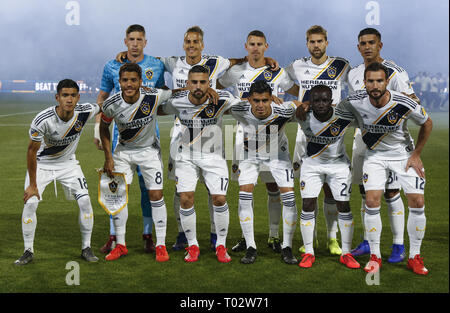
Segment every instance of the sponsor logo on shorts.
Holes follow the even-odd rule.
[[[368,175],[369,174],[365,173],[363,175],[363,181],[365,184],[368,180]]]
[[[234,173],[236,173],[237,172],[239,168],[237,164],[233,164],[232,167],[233,174]]]
[[[302,180],[300,183],[300,189],[303,190],[304,190],[305,186],[305,182]]]

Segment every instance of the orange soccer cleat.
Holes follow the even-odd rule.
[[[200,252],[199,249],[200,248],[196,245],[192,245],[184,249],[187,251],[187,252],[184,259],[187,262],[194,262],[198,261],[198,257]]]
[[[105,257],[105,260],[110,261],[115,260],[123,256],[126,256],[128,252],[128,251],[125,245],[117,244],[115,248]]]
[[[426,269],[423,262],[423,258],[418,254],[413,258],[409,258],[407,264],[407,268],[411,269],[414,273],[421,275],[427,275],[429,272],[427,268]]]
[[[302,255],[302,259],[298,265],[303,268],[311,268],[313,263],[315,262],[315,256],[312,254],[311,254],[307,253],[309,254],[304,254]]]
[[[380,257],[379,259],[375,254],[371,254],[370,260],[369,261],[364,268],[364,272],[365,271],[369,273],[375,273],[379,271],[382,265],[382,261]]]
[[[169,256],[167,251],[165,245],[160,245],[156,247],[156,261],[159,262],[165,262],[169,260]]]
[[[360,264],[353,258],[352,254],[348,253],[340,256],[340,263],[341,263],[345,265],[349,268],[354,269],[360,268]]]
[[[231,257],[228,255],[227,250],[223,245],[219,245],[216,249],[216,255],[219,262],[223,263],[227,263],[231,261]]]

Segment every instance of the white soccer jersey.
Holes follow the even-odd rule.
[[[318,160],[322,162],[327,163],[334,159],[336,159],[346,155],[344,140],[344,136],[346,131],[351,124],[351,120],[339,118],[334,112],[332,116],[328,121],[322,122],[317,119],[312,112],[309,112],[305,121],[298,120],[299,123],[306,137],[307,144],[306,147],[306,157]]]
[[[389,72],[389,78],[390,80],[386,89],[393,90],[400,92],[404,92],[409,95],[414,93],[409,77],[407,73],[404,69],[390,61],[383,60],[381,64],[387,67]],[[351,69],[348,74],[348,80],[350,92],[351,91],[365,90],[364,79],[365,64],[363,63],[356,67]]]
[[[230,66],[230,60],[219,56],[202,55],[201,61],[196,64],[191,65],[186,62],[186,56],[177,57],[173,57],[161,58],[161,60],[164,64],[167,71],[171,74],[173,83],[174,89],[179,88],[185,88],[188,78],[188,72],[193,66],[200,65],[206,66],[210,72],[209,79],[210,77],[210,87],[215,89],[217,80]]]
[[[233,105],[240,101],[226,91],[217,90],[219,97],[217,105],[213,104],[209,104],[209,100],[204,104],[198,105],[192,104],[188,97],[190,91],[184,91],[174,94],[164,106],[164,111],[168,114],[175,114],[179,118],[180,122],[184,127],[180,139],[180,148],[178,152],[186,158],[210,158],[219,156],[222,157],[223,149],[222,124],[223,114]]]
[[[306,57],[293,61],[286,69],[286,71],[292,80],[298,81],[299,85],[299,91],[298,100],[302,102],[309,101],[309,95],[310,89],[316,85],[327,85],[332,91],[332,95],[333,103],[338,104],[341,99],[342,83],[347,81],[347,76],[350,68],[348,60],[338,57],[331,57],[329,56],[324,63],[317,65],[312,62],[310,57]]]
[[[277,158],[283,154],[289,153],[288,140],[285,134],[284,129],[287,124],[293,117],[296,111],[296,105],[292,102],[285,102],[281,104],[271,103],[272,112],[268,117],[262,120],[254,116],[251,110],[251,105],[247,100],[233,106],[230,111],[232,115],[243,127],[244,142],[243,149],[239,154],[238,160],[248,159],[265,160],[272,157]],[[273,147],[277,150],[272,152],[273,143],[279,143]]]
[[[96,104],[85,103],[76,105],[74,111],[74,115],[70,120],[66,122],[60,119],[56,111],[56,106],[47,108],[38,114],[32,121],[29,132],[30,140],[42,143],[37,153],[37,159],[39,166],[51,168],[66,167],[68,162],[76,162],[75,152],[78,145],[81,134],[86,122],[97,114],[101,108]]]
[[[119,134],[119,144],[117,149],[134,149],[152,146],[159,150],[159,139],[157,135],[155,126],[158,107],[162,102],[167,101],[170,97],[172,92],[169,90],[155,89],[153,88],[149,91],[140,89],[140,97],[135,103],[131,104],[127,103],[123,98],[121,92],[109,97],[104,103],[102,108],[105,122],[111,122],[113,119],[118,128]]]
[[[278,97],[278,87],[285,91],[289,90],[294,84],[294,83],[289,77],[283,67],[276,71],[271,71],[267,65],[259,68],[254,68],[247,62],[236,65],[230,68],[223,76],[219,78],[219,82],[224,88],[233,87],[233,94],[240,98],[248,98],[249,94],[248,93],[253,82],[262,80],[267,82],[273,90],[272,94]]]
[[[414,148],[414,142],[408,130],[406,121],[410,119],[419,125],[424,124],[429,117],[423,108],[413,100],[399,92],[389,90],[391,96],[389,101],[383,108],[377,108],[370,103],[368,94],[364,91],[357,92],[339,104],[336,109],[336,115],[344,119],[355,120],[362,132],[362,138],[367,147],[366,156],[376,155],[378,159],[395,160],[408,159]]]

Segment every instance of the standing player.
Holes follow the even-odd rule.
[[[226,196],[228,184],[228,169],[226,161],[223,156],[222,119],[223,114],[237,101],[229,92],[219,91],[218,105],[208,104],[206,91],[209,87],[209,69],[199,64],[189,69],[187,86],[188,90],[175,94],[164,106],[164,111],[169,114],[175,114],[180,119],[180,123],[184,126],[180,141],[180,146],[176,156],[175,168],[177,191],[180,195],[180,220],[188,241],[187,253],[184,259],[187,262],[197,262],[200,251],[196,233],[196,213],[194,207],[194,195],[198,178],[202,175],[213,200],[214,216],[217,237],[216,248],[216,255],[219,262],[227,263],[231,260],[225,248],[229,222],[229,211]]]
[[[420,102],[414,93],[406,71],[392,62],[384,60],[380,55],[383,44],[381,41],[381,35],[375,28],[367,28],[360,31],[358,38],[358,49],[364,59],[364,63],[350,70],[348,75],[348,79],[350,91],[356,91],[365,89],[364,78],[364,71],[367,66],[374,62],[378,62],[387,67],[389,72],[388,89],[404,93],[417,102]],[[399,192],[400,187],[399,182],[393,173],[391,173],[387,182],[384,195],[387,205],[393,239],[392,253],[387,261],[393,263],[401,262],[405,258],[404,249],[404,207],[402,199]],[[365,206],[365,197],[362,179],[362,171],[365,152],[367,148],[361,137],[361,131],[357,128],[355,135],[352,154],[353,184],[358,184],[362,197],[361,212],[361,216],[364,226]],[[357,256],[369,253],[369,247],[367,239],[366,232],[364,232],[364,241],[357,246],[352,252],[353,256]]]
[[[267,82],[270,86],[275,96],[278,96],[278,89],[280,88],[293,95],[298,95],[298,87],[288,76],[283,68],[273,71],[268,68],[266,60],[264,57],[265,51],[269,48],[264,33],[258,30],[254,30],[248,34],[245,49],[248,51],[247,62],[231,67],[218,81],[218,89],[233,87],[235,96],[242,98],[247,98],[250,87],[253,82],[262,80]],[[263,167],[260,174],[260,178],[266,185],[268,193],[269,231],[268,245],[277,253],[281,253],[281,245],[278,234],[281,212],[280,191],[268,168]],[[235,146],[238,151],[243,142],[243,138],[242,127],[238,126],[236,136],[236,142]],[[237,180],[239,175],[238,168],[239,160],[234,159],[232,167],[232,179]],[[232,249],[235,252],[246,250],[246,244],[243,237],[238,242]]]
[[[104,102],[102,118],[100,126],[100,134],[105,156],[104,170],[110,176],[112,171],[123,172],[128,186],[132,183],[133,174],[137,167],[140,167],[148,195],[152,205],[156,236],[156,261],[161,262],[168,261],[169,257],[165,245],[167,214],[163,194],[163,177],[159,138],[156,133],[156,116],[159,104],[171,97],[171,91],[152,88],[148,91],[141,89],[142,81],[142,69],[137,63],[128,63],[120,67],[119,78],[121,92],[110,97]],[[128,216],[128,209],[126,205],[113,219],[114,227],[116,234],[116,247],[106,256],[106,260],[114,260],[128,254],[125,241],[126,223]],[[114,120],[119,132],[119,144],[113,156],[111,150],[109,125]]]
[[[283,206],[282,212],[283,220],[283,239],[281,255],[283,261],[288,264],[297,264],[297,260],[292,254],[292,242],[297,222],[297,209],[295,201],[292,161],[289,154],[288,141],[283,129],[295,114],[296,104],[292,102],[285,102],[281,104],[275,104],[272,100],[272,89],[266,81],[255,81],[251,86],[249,91],[248,102],[242,102],[232,107],[230,111],[243,128],[244,144],[241,151],[237,151],[239,156],[239,168],[240,172],[239,179],[239,219],[247,250],[245,256],[241,259],[241,263],[248,264],[254,263],[257,255],[256,245],[254,237],[253,193],[262,165],[264,165],[269,169],[279,188]],[[270,151],[267,151],[268,146]]]
[[[389,69],[380,63],[375,62],[367,66],[364,72],[364,83],[367,91],[355,94],[339,104],[336,111],[341,118],[351,120],[355,119],[362,132],[362,139],[368,148],[365,154],[363,166],[363,181],[366,194],[365,213],[365,230],[370,246],[370,260],[364,269],[368,272],[377,272],[381,266],[380,241],[382,226],[380,211],[381,197],[385,190],[390,173],[394,173],[406,195],[409,209],[407,227],[410,243],[410,251],[407,267],[417,274],[426,275],[428,271],[423,264],[423,259],[420,255],[420,249],[426,226],[425,208],[424,203],[425,171],[420,156],[426,142],[432,130],[432,121],[422,107],[410,98],[399,92],[387,89],[390,74]],[[420,126],[417,143],[414,148],[414,141],[408,131],[406,124],[410,119]]]
[[[134,24],[128,27],[126,31],[126,37],[124,41],[128,49],[125,62],[138,64],[142,70],[142,80],[144,86],[160,88],[164,86],[164,66],[161,61],[151,56],[144,54],[144,49],[147,43],[145,36],[145,30],[143,26]],[[143,232],[144,248],[146,252],[154,252],[154,246],[152,236],[152,210],[150,202],[143,178],[140,172],[140,168],[137,166],[137,170],[141,192],[141,205],[143,217]],[[100,90],[97,100],[98,103],[103,103],[108,97],[112,91],[116,93],[120,92],[119,76],[118,74],[122,63],[115,60],[111,60],[106,64],[104,68]],[[101,248],[102,253],[106,253],[110,252],[116,240],[114,225],[111,215],[110,217],[110,237],[106,244]],[[113,154],[118,143],[118,139],[119,133],[115,124],[113,129],[112,150]],[[96,135],[94,141],[99,148],[102,149],[102,144],[100,140],[98,129],[100,122],[100,115],[96,120]]]
[[[293,80],[298,81],[299,87],[298,100],[301,102],[308,102],[311,88],[316,85],[327,85],[332,91],[332,99],[334,105],[340,102],[343,83],[347,81],[347,75],[350,68],[348,60],[338,57],[331,57],[326,54],[327,46],[328,48],[327,32],[322,26],[314,25],[309,28],[306,33],[306,44],[311,57],[294,60],[285,70]],[[327,230],[327,247],[332,255],[341,255],[342,252],[336,237],[338,229],[338,214],[335,200],[329,187],[325,181],[323,191],[324,189],[323,212],[325,217]],[[306,143],[306,139],[303,131],[299,124],[298,129],[294,154],[294,163],[295,177],[299,177],[302,157],[305,153]],[[314,235],[316,244],[318,244],[317,237],[317,229],[314,229]],[[304,253],[304,245],[299,250]],[[319,210],[315,210],[316,217]]]
[[[82,241],[82,258],[89,262],[95,262],[99,259],[94,255],[90,247],[93,224],[93,212],[88,191],[86,180],[75,154],[83,128],[87,120],[95,116],[100,110],[99,106],[95,104],[77,104],[80,98],[79,87],[73,80],[65,79],[58,83],[56,96],[57,106],[48,108],[38,114],[32,122],[29,134],[31,139],[28,147],[27,158],[27,174],[25,183],[24,202],[22,217],[22,230],[24,241],[24,254],[14,264],[19,265],[25,265],[33,260],[34,252],[34,239],[37,222],[36,212],[38,204],[47,185],[53,182],[60,181],[70,198],[76,200],[80,210],[79,219]]]
[[[323,184],[327,183],[337,204],[339,229],[341,233],[342,243],[342,253],[339,260],[349,268],[361,268],[350,253],[352,242],[354,226],[352,213],[349,205],[351,181],[350,161],[345,151],[344,134],[350,125],[350,121],[336,117],[332,102],[332,89],[324,85],[316,85],[310,89],[310,100],[311,110],[304,121],[299,121],[307,140],[306,153],[302,160],[300,175],[300,188],[303,201],[300,223],[300,227],[305,248],[305,252],[299,266],[303,268],[310,268],[315,261],[313,242],[316,219],[315,214],[317,199]]]

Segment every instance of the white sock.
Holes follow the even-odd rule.
[[[382,223],[380,213],[380,207],[372,208],[368,208],[366,205],[365,214],[365,227],[370,248],[370,253],[375,255],[379,258],[381,258],[380,247],[380,242],[382,227]]]
[[[297,220],[297,209],[295,199],[295,195],[293,191],[291,192],[287,192],[280,195],[282,200],[283,208],[282,207],[283,221],[283,240],[282,247],[283,249],[287,247],[292,247],[292,243],[294,234],[296,228]]]
[[[215,213],[212,197],[209,193],[208,196],[208,204],[210,216],[210,233],[216,233],[215,218],[214,219]]]
[[[280,191],[276,191],[274,192],[268,191],[268,197],[267,204],[268,208],[269,224],[269,237],[274,237],[278,238],[279,236],[279,228],[280,220],[282,212],[282,207],[280,199]]]
[[[188,245],[191,246],[191,245],[195,245],[199,246],[198,243],[196,235],[196,213],[195,211],[194,206],[188,209],[184,209],[180,207],[180,218],[182,226],[183,229],[185,234],[188,241]]]
[[[216,228],[215,233],[217,234],[217,238],[216,247],[217,247],[221,245],[226,246],[226,240],[228,231],[229,223],[229,211],[228,204],[226,203],[222,206],[213,206],[214,212],[214,220],[216,221],[215,226]]]
[[[365,194],[362,194],[361,207],[361,217],[363,229],[363,239],[367,241],[369,241],[368,240],[365,228],[365,206],[366,208]]]
[[[414,258],[415,255],[420,254],[420,250],[426,227],[426,217],[424,211],[425,207],[420,208],[408,208],[409,210],[408,218],[407,223],[407,228],[409,237],[410,245],[410,249],[409,258]]]
[[[76,199],[80,210],[79,217],[79,222],[82,240],[82,249],[84,249],[91,246],[91,238],[93,227],[94,222],[94,218],[93,211],[89,195],[87,193]]]
[[[116,234],[116,244],[120,244],[126,246],[125,236],[126,230],[126,224],[128,217],[128,206],[126,205],[121,211],[112,217]]]
[[[315,219],[316,221],[314,212],[306,212],[302,210],[300,218],[300,228],[302,236],[306,254],[314,254],[313,243],[314,237]]]
[[[252,247],[256,249],[256,245],[254,237],[253,220],[253,194],[251,193],[240,191],[239,194],[239,199],[238,214],[243,235],[246,241],[247,248]]]
[[[385,199],[388,209],[388,213],[390,221],[390,225],[393,236],[393,243],[402,245],[404,242],[405,215],[404,205],[400,193],[391,199]]]
[[[328,239],[336,239],[336,237],[338,229],[338,214],[336,201],[332,198],[324,198],[323,203],[323,212],[325,216],[327,231],[327,233]]]
[[[22,216],[22,230],[24,242],[24,251],[29,250],[34,253],[34,245],[33,247],[34,242],[35,232],[37,224],[37,220],[36,211],[38,206],[38,202],[27,202],[24,206]]]
[[[351,212],[347,212],[343,213],[339,212],[338,215],[338,222],[341,235],[342,247],[342,253],[343,255],[351,252],[352,243],[354,228],[353,216]]]
[[[155,201],[150,201],[152,207],[152,211],[153,223],[155,227],[156,241],[155,247],[161,245],[165,246],[165,242],[167,223],[167,212],[165,202],[163,197],[159,200]]]
[[[178,232],[183,232],[183,230],[180,219],[180,194],[175,191],[174,193],[173,202],[174,214],[176,218],[178,230]]]

